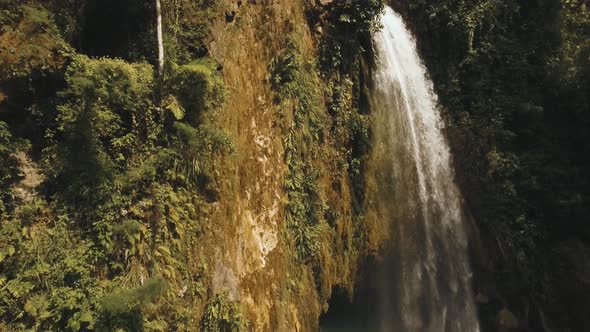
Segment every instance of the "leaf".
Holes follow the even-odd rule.
[[[80,322],[75,320],[73,321],[71,321],[69,325],[72,330],[72,331],[76,332],[80,330]]]
[[[176,120],[181,120],[184,118],[185,112],[184,108],[181,105],[176,97],[172,95],[168,95],[164,100],[163,102],[165,106],[164,107],[164,108],[172,113]]]
[[[37,309],[34,304],[33,301],[30,300],[25,303],[24,307],[25,313],[26,311],[29,315],[34,317],[36,314],[36,309]]]
[[[172,255],[171,254],[170,249],[165,246],[161,245],[159,246],[158,247],[158,252],[166,254],[168,256]]]
[[[49,311],[43,311],[39,316],[39,320],[43,320],[51,317],[52,315],[53,314]]]
[[[83,312],[80,317],[79,319],[81,323],[82,322],[89,323],[93,321],[93,318],[91,313],[89,312]]]

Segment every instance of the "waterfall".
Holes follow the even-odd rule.
[[[416,41],[403,22],[402,17],[387,7],[382,19],[383,29],[374,36],[377,55],[377,64],[374,74],[371,101],[376,119],[374,127],[375,153],[379,155],[380,167],[378,178],[381,216],[390,223],[392,235],[392,248],[381,273],[380,324],[382,331],[459,331],[463,332],[480,331],[471,286],[471,272],[468,260],[466,227],[460,191],[455,183],[449,148],[443,133],[443,123],[437,107],[437,98],[417,51]]]
[[[157,14],[156,23],[157,38],[158,50],[158,71],[161,76],[164,64],[164,50],[163,41],[162,22],[161,5],[160,0],[156,0],[156,16]]]

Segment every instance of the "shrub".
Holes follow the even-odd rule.
[[[195,127],[203,120],[203,116],[214,111],[219,109],[225,100],[225,88],[223,82],[216,69],[216,64],[207,58],[203,58],[194,61],[189,64],[178,67],[166,81],[167,91],[176,98],[178,104],[184,111],[184,120]]]
[[[97,325],[97,331],[102,331],[107,332],[122,329],[126,331],[144,331],[144,319],[142,313],[142,309],[148,304],[153,302],[165,293],[167,289],[167,284],[165,280],[161,278],[154,278],[144,285],[131,289],[120,289],[108,294],[102,299],[101,306],[101,313]]]
[[[158,124],[159,113],[152,104],[153,74],[151,66],[144,64],[130,64],[121,60],[101,59],[95,60],[82,56],[75,56],[66,73],[67,88],[58,94],[63,102],[59,105],[55,130],[49,134],[55,139],[53,146],[49,148],[45,161],[49,172],[49,184],[62,193],[64,198],[71,202],[95,201],[98,188],[110,182],[117,173],[130,162],[133,156],[154,146],[162,125]]]
[[[384,9],[385,1],[381,0],[346,0],[334,2],[330,9],[326,27],[328,32],[323,36],[321,44],[321,63],[323,68],[327,70],[338,70],[344,72],[349,72],[356,60],[357,56],[366,50],[370,50],[371,34],[381,28],[379,19]]]
[[[5,122],[0,121],[0,217],[5,213],[11,210],[11,206],[13,201],[12,192],[10,188],[11,183],[15,180],[18,174],[18,164],[13,155],[16,151],[16,143],[8,127]]]
[[[227,293],[225,292],[214,294],[212,299],[209,300],[205,308],[205,311],[201,321],[201,329],[205,332],[233,332],[246,331],[248,323],[241,313],[238,303],[231,301]]]
[[[6,255],[0,255],[0,314],[3,321],[8,323],[9,330],[64,330],[77,331],[81,328],[91,328],[95,321],[95,313],[98,306],[98,299],[102,294],[95,276],[95,268],[92,263],[94,255],[91,243],[80,239],[79,234],[66,228],[69,221],[64,217],[53,221],[54,227],[47,226],[47,210],[44,208],[29,216],[32,223],[27,226],[22,226],[17,219],[3,222],[0,228],[0,247],[9,249]]]
[[[34,69],[55,71],[61,68],[71,49],[63,40],[51,14],[42,7],[35,5],[23,5],[12,10],[3,10],[0,16],[0,23],[2,30],[0,37],[0,58],[0,79],[19,78],[25,78],[31,74]]]

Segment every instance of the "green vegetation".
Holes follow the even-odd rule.
[[[11,206],[13,201],[12,193],[9,187],[16,178],[18,174],[18,163],[12,155],[17,149],[17,146],[12,135],[5,122],[0,122],[0,217],[9,210],[11,210]]]
[[[362,89],[360,79],[362,58],[368,56],[362,46],[364,41],[370,40],[370,33],[379,28],[377,17],[385,7],[383,1],[372,1],[368,4],[358,1],[342,1],[329,6],[326,25],[329,32],[322,36],[321,57],[321,63],[307,60],[301,43],[302,37],[296,30],[289,37],[283,52],[273,59],[270,68],[270,81],[282,110],[291,110],[293,122],[284,141],[286,163],[288,167],[285,185],[289,200],[287,205],[290,240],[294,242],[298,259],[313,264],[319,263],[321,247],[329,247],[334,234],[334,213],[328,203],[325,191],[319,184],[325,175],[319,170],[332,160],[327,160],[326,151],[337,154],[337,173],[330,176],[347,178],[351,176],[356,187],[362,187],[361,173],[363,158],[369,149],[369,117],[361,112]],[[353,200],[356,213],[361,214],[362,189]],[[326,54],[338,58],[333,62],[326,62]],[[320,78],[327,79],[328,83],[321,84]],[[315,272],[321,270],[320,266],[315,266]],[[323,91],[317,89],[323,85]],[[345,53],[338,52],[345,48]]]
[[[142,307],[154,301],[166,291],[166,282],[162,279],[157,278],[149,281],[145,285],[129,290],[128,289],[118,290],[104,296],[101,305],[101,313],[97,327],[97,331],[114,331],[118,330],[131,331],[142,331],[145,329],[142,317]],[[162,322],[154,324],[152,321],[151,326],[160,325],[165,329],[166,323]]]
[[[295,293],[314,292],[323,311],[327,310],[333,287],[339,285],[351,292],[359,258],[368,253],[370,248],[378,245],[369,240],[365,241],[369,224],[361,222],[363,199],[363,163],[369,148],[369,116],[361,111],[363,94],[361,64],[369,54],[359,49],[355,52],[340,55],[347,67],[326,67],[306,44],[306,36],[295,27],[284,43],[284,47],[270,63],[269,78],[284,125],[284,160],[287,167],[284,182],[284,189],[287,195],[286,210],[287,229],[284,234],[295,262],[306,264],[300,268],[293,267],[289,273],[295,275],[299,282],[291,281],[290,290]],[[372,28],[348,35],[332,26],[332,21],[326,21],[324,25],[333,30],[334,36],[358,46],[361,36],[368,37]],[[355,9],[362,4],[356,3],[343,9],[337,5],[328,9],[329,18],[338,17],[335,11],[355,13]],[[363,23],[356,21],[350,25],[376,24],[375,17],[367,18]],[[379,11],[371,12],[376,15]]]
[[[526,311],[540,310],[550,316],[550,325],[588,327],[588,320],[579,309],[588,306],[587,298],[575,294],[575,285],[583,273],[572,261],[578,259],[564,253],[581,241],[588,247],[589,236],[590,162],[588,151],[590,112],[590,101],[587,89],[590,77],[590,14],[587,1],[441,1],[435,4],[428,1],[411,1],[405,10],[415,30],[450,125],[449,132],[459,177],[471,211],[481,226],[488,243],[496,243],[493,268],[482,273],[497,275],[496,282],[504,302],[525,317]],[[538,330],[538,316],[528,316],[532,329]]]
[[[163,18],[163,24],[165,28],[165,52],[170,63],[187,63],[194,59],[196,59],[206,56],[208,52],[208,47],[210,24],[219,10],[220,5],[218,1],[210,0],[172,0],[162,2]]]
[[[285,148],[285,161],[289,170],[285,180],[285,187],[289,200],[287,205],[288,217],[289,241],[293,241],[297,258],[303,261],[310,261],[318,256],[320,247],[327,225],[324,219],[324,214],[328,208],[317,182],[320,175],[318,170],[314,165],[314,160],[318,159],[319,148],[324,138],[325,115],[322,111],[321,98],[316,88],[318,81],[315,64],[304,61],[301,52],[301,46],[296,44],[299,39],[297,35],[293,35],[288,41],[286,49],[271,64],[271,83],[284,110],[292,109],[293,123],[284,142]]]
[[[32,5],[7,5],[11,9],[3,9],[0,15],[0,26],[2,26],[2,37],[0,41],[0,48],[4,51],[0,52],[0,79],[19,78],[25,78],[34,71],[52,71],[59,70],[66,56],[69,52],[69,48],[60,35],[58,28],[53,19],[53,15],[39,7]]]
[[[232,140],[214,124],[224,102],[225,87],[214,62],[205,58],[192,59],[186,51],[182,58],[172,57],[163,77],[156,79],[150,57],[133,41],[118,39],[111,44],[87,44],[77,49],[93,54],[119,56],[127,60],[106,57],[96,58],[76,53],[65,40],[74,42],[100,27],[101,22],[84,20],[84,16],[102,10],[89,1],[83,9],[73,10],[48,1],[47,5],[1,3],[0,62],[0,218],[0,330],[17,331],[138,331],[193,330],[198,324],[198,308],[208,302],[206,290],[211,287],[201,249],[196,246],[206,226],[202,215],[217,198],[217,168],[222,159],[234,151]],[[29,180],[14,154],[20,150],[29,153],[42,171],[42,185],[31,189],[31,198],[15,198],[13,187],[20,180]],[[148,7],[130,3],[123,10],[138,15]],[[149,41],[149,29],[138,35],[136,41]],[[226,312],[220,319],[238,320]],[[119,47],[117,43],[126,43],[128,47]]]
[[[207,332],[235,332],[246,331],[248,326],[247,320],[243,317],[237,304],[229,300],[227,293],[219,293],[214,295],[212,299],[207,303],[203,317],[201,321],[201,330]]]
[[[40,202],[32,202],[22,207],[14,218],[3,222],[0,237],[3,250],[0,255],[2,270],[0,277],[0,311],[3,322],[7,324],[2,328],[10,330],[59,330],[66,329],[76,331],[83,327],[92,327],[96,320],[96,313],[99,307],[99,299],[104,291],[99,287],[92,262],[96,260],[91,241],[81,239],[80,233],[68,230],[69,219],[65,216],[60,216],[58,220],[53,220],[49,210]]]
[[[366,160],[371,146],[371,122],[365,94],[373,56],[370,34],[380,28],[378,19],[386,0],[341,0],[322,6],[309,1],[290,6],[280,3],[270,6],[254,1],[162,0],[166,62],[162,75],[156,74],[154,2],[136,0],[0,1],[0,331],[245,331],[256,325],[311,327],[336,286],[351,295],[361,258],[379,250],[378,232],[367,208]],[[477,265],[476,288],[491,300],[482,306],[483,329],[493,326],[498,307],[508,307],[532,330],[542,330],[539,324],[588,329],[587,265],[590,236],[590,93],[590,6],[588,1],[553,0],[523,1],[414,0],[392,1],[411,23],[443,106],[457,171],[470,213],[475,217],[492,260]],[[246,160],[252,151],[243,151],[258,129],[269,131],[270,146],[260,146],[284,188],[268,194],[285,198],[283,212],[266,211],[283,236],[265,260],[277,281],[279,298],[264,323],[251,319],[252,307],[218,290],[216,255],[245,234],[232,222],[262,207],[242,182],[243,168],[228,159]],[[236,54],[244,54],[243,64],[231,58],[210,59],[235,47]],[[231,45],[215,44],[241,32],[252,34]],[[242,287],[257,291],[259,281],[239,277]],[[258,112],[232,109],[242,100]],[[252,37],[269,49],[244,45]],[[235,86],[246,79],[252,79],[252,87]],[[253,69],[247,56],[262,59]],[[267,101],[270,85],[275,103]],[[234,94],[253,94],[231,100]]]
[[[210,115],[223,104],[225,93],[222,80],[219,76],[216,70],[216,64],[209,59],[205,58],[199,58],[183,66],[175,67],[166,79],[167,92],[176,97],[179,104],[183,110],[183,115],[179,118],[184,119],[190,124],[195,125],[201,121],[204,114],[207,113]]]
[[[327,18],[327,33],[322,37],[321,54],[321,63],[325,70],[334,70],[349,74],[355,64],[364,52],[371,52],[371,34],[380,28],[379,18],[384,8],[385,4],[385,0],[370,0],[366,1],[354,0],[336,1],[330,6]]]

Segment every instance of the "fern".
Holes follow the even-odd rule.
[[[230,300],[227,292],[216,293],[211,300],[207,304],[201,323],[201,329],[205,332],[235,332],[246,331],[248,326],[248,321],[243,316],[237,303]]]
[[[174,116],[175,120],[179,121],[183,119],[185,115],[185,111],[184,109],[176,97],[172,95],[168,95],[164,100],[163,102],[165,109],[169,111]]]

